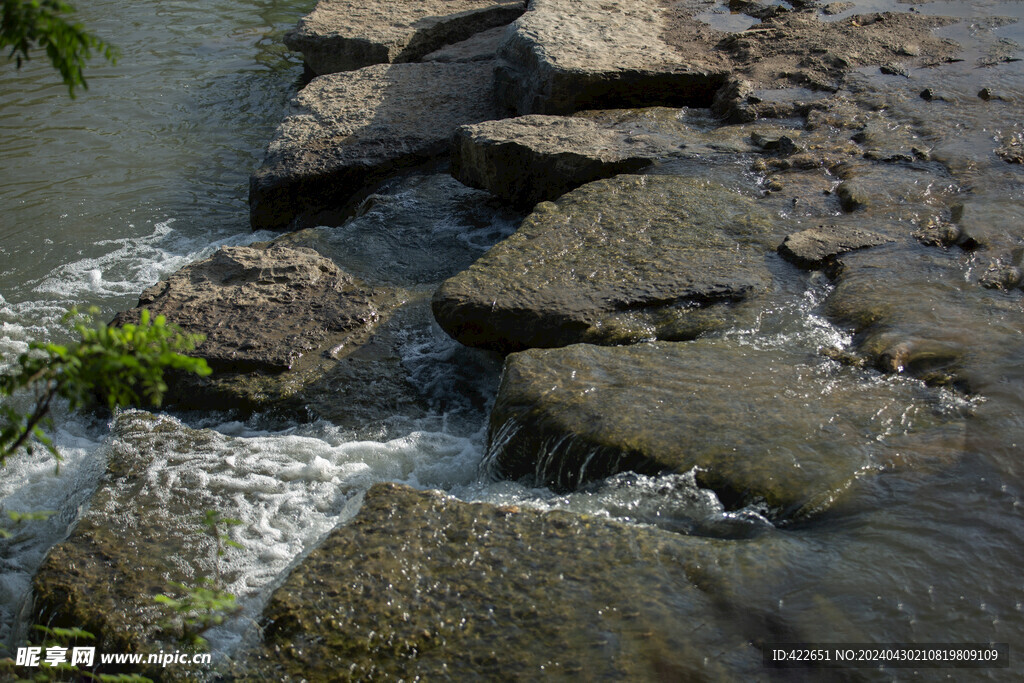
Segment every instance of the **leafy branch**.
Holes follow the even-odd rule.
[[[67,400],[72,410],[98,404],[114,409],[121,406],[150,404],[159,406],[168,388],[163,376],[166,370],[179,370],[205,376],[211,372],[205,360],[184,355],[202,341],[202,335],[184,335],[176,326],[168,325],[163,315],[152,318],[148,311],[142,311],[139,323],[117,327],[96,323],[97,310],[93,309],[83,315],[73,310],[66,316],[78,338],[74,344],[64,345],[48,342],[32,342],[29,350],[18,358],[14,372],[0,376],[0,399],[27,390],[34,396],[34,404],[29,413],[23,413],[7,402],[0,406],[0,466],[5,465],[7,457],[22,449],[31,453],[36,446],[42,446],[58,460],[62,458],[44,428],[52,426],[50,411],[54,400],[59,397]]]
[[[200,635],[213,626],[222,624],[227,617],[240,611],[233,594],[224,590],[220,560],[225,552],[225,546],[240,548],[245,547],[231,539],[222,527],[242,524],[241,520],[224,517],[216,510],[206,510],[202,523],[215,543],[214,567],[215,575],[213,579],[203,578],[194,587],[177,581],[169,584],[182,597],[174,598],[163,594],[155,596],[154,600],[181,618],[180,628],[182,641],[195,647],[205,648],[208,642]]]
[[[62,0],[0,0],[0,48],[12,47],[8,58],[15,58],[18,69],[30,56],[30,51],[39,48],[44,50],[52,65],[61,75],[63,81],[69,90],[69,95],[74,99],[76,87],[88,88],[83,72],[83,67],[95,51],[112,63],[116,63],[118,50],[86,31],[82,25],[70,20],[76,9]]]

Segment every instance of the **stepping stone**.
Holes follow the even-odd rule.
[[[514,235],[495,246],[467,270],[446,281],[435,293],[432,306],[440,326],[461,343],[508,352],[529,347],[554,347],[583,341],[606,344],[628,343],[652,338],[687,339],[724,323],[735,307],[724,305],[739,302],[768,287],[772,278],[764,262],[779,240],[774,219],[744,196],[697,178],[624,175],[583,185],[552,203],[540,203]]]
[[[953,415],[943,414],[941,393],[913,381],[881,382],[869,371],[840,366],[800,349],[760,348],[731,339],[703,339],[685,343],[658,342],[614,348],[580,344],[558,349],[534,349],[510,355],[491,417],[489,451],[499,474],[565,490],[627,470],[647,474],[696,472],[697,484],[712,489],[730,510],[764,502],[773,518],[787,520],[809,516],[829,506],[857,477],[895,465],[927,462],[936,453],[956,453],[964,433]]]
[[[525,10],[524,0],[369,0],[322,0],[311,13],[300,20],[296,28],[285,35],[284,42],[290,49],[301,52],[308,67],[317,75],[353,70],[376,64],[413,62],[440,48],[469,39],[476,33],[512,22]]]
[[[452,175],[467,185],[487,190],[520,206],[532,206],[539,201],[556,199],[564,193],[588,182],[625,173],[634,173],[651,164],[656,158],[670,156],[678,146],[668,136],[634,135],[628,129],[601,125],[583,118],[540,115],[529,116],[478,123],[460,128],[456,134],[452,155]]]
[[[716,90],[725,83],[727,72],[702,54],[686,55],[669,44],[664,37],[669,27],[666,7],[642,0],[533,0],[528,11],[515,22],[515,30],[498,53],[504,61],[498,77],[503,100],[520,114],[564,114],[585,109],[661,105],[709,107]]]

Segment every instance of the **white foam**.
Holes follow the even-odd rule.
[[[31,578],[51,546],[65,536],[68,528],[78,517],[81,509],[88,501],[104,468],[104,460],[95,455],[101,447],[105,426],[66,412],[62,404],[54,407],[57,430],[52,437],[64,459],[58,464],[48,452],[38,448],[33,454],[19,453],[9,458],[0,478],[0,498],[5,519],[7,511],[28,512],[52,511],[56,513],[47,521],[28,521],[7,527],[13,536],[0,541],[3,561],[0,565],[0,641],[8,642],[16,612],[29,592]]]
[[[238,233],[212,242],[198,237],[189,239],[173,231],[174,218],[155,223],[150,235],[99,241],[95,245],[111,249],[101,256],[84,258],[58,267],[33,288],[33,293],[56,295],[74,302],[102,297],[134,296],[167,275],[195,261],[206,257],[223,245],[246,245],[257,241],[270,239],[275,235],[266,231]]]
[[[324,535],[355,512],[364,491],[378,481],[397,481],[424,488],[463,486],[474,478],[482,449],[478,437],[470,438],[435,432],[416,432],[388,441],[336,441],[337,429],[325,423],[306,430],[320,435],[258,431],[232,421],[222,425],[231,435],[204,429],[199,437],[173,417],[159,416],[159,431],[147,426],[139,411],[125,411],[117,419],[129,421],[132,428],[112,441],[109,447],[135,453],[141,448],[154,456],[141,477],[147,484],[134,498],[135,504],[170,512],[181,503],[182,491],[198,501],[197,516],[206,507],[243,522],[228,531],[241,548],[229,547],[220,562],[227,588],[247,607],[246,615],[232,629],[216,631],[210,639],[216,649],[228,649],[263,606],[271,587],[293,562],[315,545]],[[137,424],[153,435],[154,441],[138,441]]]

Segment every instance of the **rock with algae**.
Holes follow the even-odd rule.
[[[943,415],[941,395],[915,382],[886,382],[863,371],[840,366],[798,349],[762,348],[727,339],[704,339],[685,343],[655,342],[624,347],[604,347],[581,344],[558,349],[533,349],[509,356],[490,422],[490,453],[502,475],[572,489],[585,482],[629,470],[648,474],[696,471],[697,483],[715,491],[728,508],[766,502],[778,519],[800,518],[823,509],[858,477],[901,463],[920,462],[941,452],[952,453],[961,433],[954,415]]]
[[[548,513],[462,501],[393,484],[377,484],[367,492],[363,508],[349,525],[337,529],[297,567],[271,598],[263,616],[263,643],[241,657],[240,676],[276,679],[349,680],[404,678],[475,678],[520,680],[552,676],[590,679],[713,678],[759,673],[761,656],[746,631],[757,618],[733,609],[731,584],[722,577],[743,565],[734,561],[748,548],[717,540],[695,538],[557,511]]]
[[[726,188],[692,177],[624,175],[583,185],[552,203],[540,203],[515,234],[494,247],[470,268],[445,282],[434,295],[433,310],[443,329],[463,344],[511,351],[529,347],[554,347],[578,342],[623,343],[647,338],[686,339],[723,323],[733,305],[767,288],[772,280],[764,259],[779,241],[772,217],[758,208],[754,201]]]

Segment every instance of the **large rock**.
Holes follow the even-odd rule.
[[[245,247],[222,247],[210,257],[186,267],[142,293],[137,307],[114,318],[117,325],[137,321],[143,308],[155,315],[162,315],[188,333],[206,335],[193,354],[205,358],[215,370],[239,372],[262,371],[278,372],[290,369],[300,357],[338,343],[351,334],[361,332],[378,322],[379,314],[373,291],[311,249],[264,244]]]
[[[531,206],[539,201],[555,199],[568,191],[588,182],[625,173],[634,173],[649,165],[657,158],[671,155],[677,146],[668,136],[634,135],[627,129],[602,126],[584,118],[538,115],[485,122],[462,127],[456,133],[452,154],[452,174],[463,183],[490,191],[518,205]]]
[[[784,553],[758,539],[742,543],[696,538],[557,511],[548,513],[484,504],[467,504],[440,494],[380,483],[369,490],[362,509],[349,525],[337,529],[297,567],[272,597],[263,615],[263,642],[253,651],[242,654],[239,678],[268,680],[353,680],[446,679],[531,680],[553,677],[592,680],[619,680],[756,678],[761,671],[761,653],[750,641],[767,632],[768,616],[751,606],[732,603],[748,562],[757,563],[762,583]]]
[[[508,351],[531,347],[553,347],[577,342],[622,343],[648,338],[687,339],[721,322],[731,307],[710,304],[735,303],[767,287],[772,279],[764,263],[766,253],[774,249],[780,237],[773,235],[774,219],[759,210],[752,200],[719,186],[693,178],[625,175],[590,183],[561,197],[556,203],[540,203],[515,234],[493,248],[467,270],[444,283],[435,294],[432,307],[439,323],[448,333],[464,344]]]
[[[612,4],[601,0],[534,0],[526,13],[515,22],[515,29],[499,52],[504,61],[498,77],[502,94],[506,102],[519,113],[563,114],[590,108],[655,105],[709,106],[716,90],[725,82],[726,72],[717,65],[711,52],[683,55],[664,40],[668,25],[662,5],[641,0],[620,0]]]
[[[138,411],[122,412],[114,424],[105,477],[68,538],[51,549],[33,580],[35,622],[56,627],[80,627],[93,634],[96,640],[83,643],[104,652],[149,654],[183,649],[179,617],[153,599],[162,594],[177,596],[175,583],[199,587],[217,574],[217,546],[202,524],[203,510],[219,510],[226,517],[235,517],[228,508],[237,489],[222,496],[198,482],[221,464],[207,459],[219,436],[210,431],[185,429],[174,421]],[[100,668],[96,673],[111,673],[115,670],[139,671],[158,680],[194,680],[198,670],[179,671],[144,665]],[[182,475],[180,458],[192,458],[191,474]]]
[[[963,431],[941,414],[941,394],[915,382],[882,383],[862,370],[844,367],[799,349],[762,348],[726,339],[611,347],[581,344],[558,349],[526,351],[509,356],[491,418],[489,450],[500,474],[566,489],[628,469],[645,474],[695,471],[697,483],[715,491],[728,508],[736,508],[760,502],[768,504],[772,516],[783,520],[806,516],[827,507],[852,482],[866,473],[955,453]]]
[[[459,126],[500,117],[500,112],[493,101],[493,62],[476,62],[468,64],[406,64],[370,66],[357,71],[317,77],[292,100],[289,113],[269,144],[264,161],[250,179],[250,220],[253,228],[278,230],[315,225],[325,212],[335,221],[365,190],[396,171],[448,154],[452,135]]]
[[[524,0],[373,0],[369,2],[349,0],[321,0],[312,13],[302,18],[295,29],[285,35],[284,42],[290,49],[302,52],[306,63],[317,76],[382,63],[413,62],[446,45],[466,40],[476,33],[511,22],[525,10]]]

